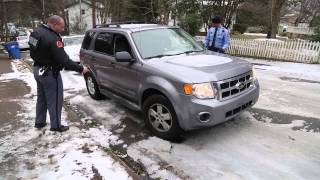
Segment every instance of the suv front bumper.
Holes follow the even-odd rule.
[[[237,116],[246,109],[252,106],[257,102],[259,95],[259,88],[260,90],[259,83],[255,79],[253,87],[239,95],[230,99],[224,101],[220,101],[216,99],[209,99],[203,100],[188,96],[182,95],[181,102],[182,106],[175,108],[176,110],[180,125],[182,129],[186,130],[190,130],[195,129],[212,126],[226,121],[231,119]],[[206,116],[199,117],[204,114]],[[199,120],[202,119],[203,121]]]

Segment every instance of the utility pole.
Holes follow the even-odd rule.
[[[80,11],[79,22],[79,29],[82,30],[82,6],[81,8],[82,4],[82,2],[83,1],[79,0]]]
[[[8,38],[8,27],[7,22],[8,24],[7,19],[7,9],[5,7],[6,3],[5,2],[7,1],[3,0],[2,1],[2,6],[3,10],[2,8],[3,12],[3,20],[5,28],[5,42],[7,42]],[[1,28],[3,28],[2,26]]]
[[[174,13],[175,14],[174,17],[174,26],[176,26],[177,12],[177,4],[178,4],[177,0],[175,0],[175,4]]]
[[[4,28],[3,30],[4,24],[4,1],[1,1],[1,13],[2,11],[1,16],[0,22],[1,20],[0,29],[1,34],[0,35],[3,36],[4,34]]]
[[[42,16],[43,20],[43,24],[45,21],[45,2],[46,1],[42,0],[42,14],[43,18]]]
[[[96,0],[92,0],[92,26],[95,27],[96,25]]]

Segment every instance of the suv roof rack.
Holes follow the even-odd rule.
[[[129,24],[145,24],[148,22],[142,21],[126,21],[124,22],[117,22],[105,24],[100,24],[95,26],[94,28],[98,28],[111,27],[116,27],[120,28],[120,25]]]

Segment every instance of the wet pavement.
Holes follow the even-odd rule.
[[[15,121],[17,120],[17,115],[21,109],[20,103],[19,103],[30,90],[23,81],[19,80],[0,80],[0,118],[0,127],[12,126],[19,127],[19,123]],[[6,54],[0,53],[0,74],[3,74],[12,72],[11,67],[11,60],[9,60]],[[6,134],[11,132],[0,131],[0,136],[4,136]]]
[[[267,69],[258,69],[257,73],[261,87],[261,93],[259,101],[255,106],[231,121],[213,127],[184,133],[180,142],[168,142],[154,137],[145,127],[141,113],[131,110],[110,99],[99,101],[91,100],[86,90],[65,89],[69,96],[65,98],[65,108],[68,112],[68,121],[81,126],[87,130],[92,127],[104,126],[124,142],[117,145],[111,146],[110,150],[136,172],[144,173],[147,168],[157,166],[161,170],[168,170],[182,179],[311,179],[316,179],[320,175],[316,169],[320,168],[319,158],[320,126],[320,88],[318,79],[309,79],[302,77],[296,77],[289,73],[280,73]],[[19,102],[29,90],[22,81],[0,82],[0,95],[1,99],[0,108],[0,115],[5,118],[0,119],[0,125],[8,125],[9,121],[4,119],[13,119],[21,109]],[[10,70],[10,62],[0,56],[1,73]],[[8,161],[7,164],[0,164],[0,169],[8,165],[12,170],[15,166]],[[138,159],[128,152],[140,152],[143,154]],[[273,65],[262,62],[255,65],[272,68]],[[35,165],[26,161],[26,168],[35,169]],[[119,114],[121,115],[119,122],[112,124]],[[64,75],[64,80],[75,78]],[[145,163],[140,160],[145,158],[150,158]],[[25,153],[35,153],[31,150]],[[79,97],[84,99],[75,101]],[[26,148],[31,144],[25,144]]]
[[[99,123],[92,119],[87,118],[83,122],[80,120],[86,117],[81,114],[82,110],[78,110],[75,106],[70,105],[66,99],[64,110],[65,110],[63,119],[67,119],[67,124],[71,127],[68,133],[61,134],[50,132],[47,127],[42,130],[36,130],[33,126],[35,113],[34,111],[36,95],[34,91],[22,80],[18,80],[14,75],[11,64],[14,61],[8,59],[6,54],[0,53],[0,74],[5,76],[0,79],[0,141],[0,167],[0,179],[17,179],[21,178],[26,179],[47,179],[45,178],[40,178],[41,175],[50,173],[49,166],[54,166],[54,172],[58,172],[59,167],[56,162],[51,162],[55,155],[48,154],[48,151],[53,151],[60,146],[68,146],[68,142],[73,138],[77,138],[81,137],[79,141],[83,154],[97,153],[97,151],[91,150],[93,145],[89,145],[87,143],[81,144],[86,138],[82,138],[90,128],[98,128]],[[134,179],[141,179],[136,173],[136,171],[143,172],[143,170],[134,170],[125,164],[123,164],[128,174]],[[118,158],[108,146],[101,150],[106,151],[117,165],[123,162]],[[94,175],[93,179],[99,179],[101,170],[92,165],[91,171]],[[18,68],[18,72],[22,69],[27,72],[30,72],[30,67],[23,62]],[[72,135],[68,134],[77,129],[84,130]],[[24,52],[21,57],[28,57],[28,52]],[[41,173],[38,172],[38,168],[47,170]],[[61,173],[71,173],[60,168]],[[32,61],[28,61],[28,65],[32,65]],[[83,177],[88,177],[85,171]],[[48,164],[42,162],[50,160]],[[28,77],[32,82],[34,78]],[[75,166],[81,166],[80,162]],[[38,159],[34,159],[31,157],[38,157]]]

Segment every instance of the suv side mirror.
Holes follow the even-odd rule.
[[[132,56],[128,53],[130,52],[124,51],[120,51],[122,52],[116,52],[116,53],[115,57],[116,61],[121,62],[132,62],[133,60]]]

